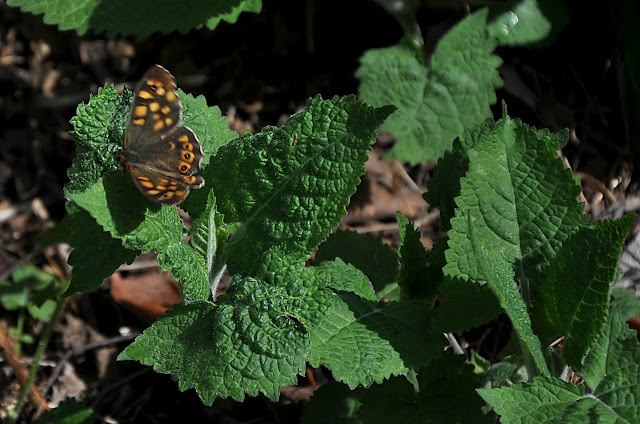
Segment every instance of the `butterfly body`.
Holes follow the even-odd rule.
[[[191,188],[203,187],[204,181],[202,177],[191,175],[198,171],[203,156],[201,146],[195,134],[190,128],[181,125],[182,109],[174,77],[164,68],[155,64],[144,75],[137,86],[126,129],[123,148],[118,155],[118,161],[129,173],[140,192],[151,201],[174,205],[183,201]]]

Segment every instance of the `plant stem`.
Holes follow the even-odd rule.
[[[45,329],[35,354],[33,360],[27,380],[23,385],[19,395],[15,411],[15,416],[19,417],[21,410],[25,403],[32,384],[39,366],[39,362],[52,334],[54,326],[58,319],[62,311],[65,301],[64,297],[57,300],[56,307]]]
[[[18,357],[21,356],[21,341],[23,333],[26,310],[25,308],[20,308],[18,315],[18,320],[16,326],[16,341],[15,352]]]

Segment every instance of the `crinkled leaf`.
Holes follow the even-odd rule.
[[[635,220],[636,214],[631,214],[619,220],[598,221],[595,226],[581,228],[566,240],[542,275],[538,283],[532,286],[537,305],[532,310],[536,330],[547,344],[561,336],[565,336],[563,351],[563,357],[574,369],[579,370],[582,359],[589,348],[593,346],[605,323],[611,290],[617,270],[619,255],[628,230]]]
[[[259,13],[262,5],[261,0],[228,0],[212,2],[203,0],[186,3],[178,2],[156,2],[145,0],[136,3],[134,8],[131,3],[124,0],[115,0],[104,2],[98,1],[64,0],[53,2],[41,0],[10,0],[9,5],[20,8],[24,11],[36,14],[44,14],[44,23],[58,25],[60,30],[74,29],[81,35],[90,30],[99,33],[106,31],[110,36],[121,35],[136,35],[144,37],[154,32],[168,33],[177,30],[183,33],[203,25],[210,29],[215,28],[221,20],[234,24],[241,12]]]
[[[311,330],[312,350],[308,361],[314,366],[324,365],[329,368],[336,379],[347,384],[352,388],[361,385],[367,387],[375,382],[379,383],[390,376],[407,372],[409,368],[417,368],[439,354],[443,345],[442,336],[430,333],[432,317],[431,310],[423,304],[416,302],[393,302],[383,305],[365,300],[351,293],[341,292],[333,301],[331,308],[324,321]]]
[[[506,114],[488,133],[484,133],[467,152],[469,159],[468,171],[461,181],[460,195],[455,199],[457,207],[449,234],[449,248],[446,253],[447,263],[444,274],[479,282],[484,281],[478,274],[478,261],[475,253],[484,249],[490,249],[512,265],[518,261],[516,279],[524,285],[539,278],[539,268],[553,257],[554,253],[568,236],[587,222],[588,216],[583,214],[583,205],[576,199],[581,189],[555,152],[558,143],[556,135],[551,135],[548,131],[531,129],[517,120],[511,120]]]
[[[76,142],[76,155],[71,166],[68,170],[69,182],[65,187],[65,193],[84,190],[97,183],[101,176],[107,171],[117,168],[115,153],[121,149],[130,105],[134,94],[127,89],[121,96],[115,89],[113,85],[107,85],[98,89],[97,95],[90,94],[88,104],[81,103],[76,110],[76,114],[70,121],[74,128],[71,132]]]
[[[585,360],[585,366],[582,374],[593,393],[585,394],[583,386],[575,386],[562,379],[536,377],[531,385],[526,383],[498,389],[478,389],[481,396],[496,409],[503,423],[573,423],[596,422],[629,423],[636,422],[640,412],[640,348],[635,333],[629,329],[621,312],[626,309],[616,299],[613,303],[602,332]]]
[[[228,222],[241,222],[229,245],[227,252],[227,263],[231,274],[259,267],[266,251],[276,248],[305,257],[324,240],[346,212],[345,208],[359,181],[378,127],[391,111],[389,107],[376,109],[356,100],[354,96],[324,100],[319,97],[308,100],[307,109],[295,115],[280,129],[267,130],[257,135],[239,139],[220,148],[202,173],[218,199],[218,209]],[[192,193],[193,201],[204,203],[206,193]]]
[[[330,291],[318,287],[312,271],[293,265],[271,252],[269,264],[273,264],[273,269],[263,269],[260,274],[268,280],[235,276],[227,291],[224,302],[218,305],[201,301],[176,305],[141,335],[120,355],[118,359],[134,359],[153,366],[156,371],[171,374],[178,379],[180,390],[195,388],[204,404],[210,404],[218,397],[242,400],[247,393],[252,397],[262,393],[276,400],[281,386],[295,383],[297,374],[303,373],[310,345],[307,327],[312,327],[324,317],[334,295]]]
[[[638,299],[633,296],[632,291],[625,290],[624,294],[617,292],[611,305],[610,311],[602,331],[590,350],[584,361],[584,368],[581,373],[591,388],[600,387],[601,383],[606,382],[604,387],[616,382],[621,385],[612,391],[611,396],[617,396],[620,390],[625,390],[635,385],[637,393],[638,378],[639,374],[634,372],[630,369],[640,363],[640,349],[634,332],[630,330],[626,322],[630,317],[630,305],[634,316],[638,314],[640,306]],[[622,384],[625,375],[634,377],[636,381],[631,384]]]
[[[427,192],[422,195],[431,206],[440,208],[440,231],[449,231],[456,206],[455,199],[460,193],[460,186],[461,178],[465,176],[469,168],[468,150],[491,133],[495,125],[493,119],[489,118],[482,123],[464,131],[463,135],[455,140],[451,150],[446,151],[439,160],[434,176],[427,181]]]
[[[413,46],[407,43],[388,48],[367,51],[361,59],[361,65],[356,74],[361,81],[359,93],[363,100],[375,106],[392,104],[398,107],[380,129],[393,134],[397,142],[387,156],[414,164],[436,160],[449,148],[456,137],[462,135],[463,131],[491,116],[490,104],[496,101],[495,88],[503,85],[496,69],[501,63],[500,57],[491,54],[497,43],[485,33],[487,10],[483,9],[464,19],[443,36],[431,58],[429,71],[415,53]]]

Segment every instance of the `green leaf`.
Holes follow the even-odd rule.
[[[617,270],[619,255],[628,230],[635,220],[636,214],[631,214],[619,220],[598,221],[595,226],[581,228],[566,240],[542,275],[538,283],[532,286],[536,307],[532,309],[536,331],[547,344],[561,336],[565,336],[563,351],[563,358],[576,370],[580,370],[582,359],[589,348],[593,346],[604,325],[609,307],[609,298]]]
[[[435,286],[432,282],[428,280],[428,275],[426,263],[426,252],[420,240],[420,231],[415,229],[413,223],[399,212],[397,212],[397,218],[400,236],[400,241],[398,246],[399,270],[398,283],[402,291],[404,299],[427,299],[435,295]]]
[[[162,250],[172,244],[181,242],[183,237],[183,225],[175,207],[160,205],[152,203],[142,196],[129,178],[124,179],[122,173],[109,173],[92,186],[82,192],[68,193],[67,197],[90,214],[100,226],[110,233],[113,237],[121,239],[127,248],[145,251],[153,249]]]
[[[552,3],[561,3],[544,0],[522,0],[518,1],[512,0],[511,1],[503,2],[496,7],[491,9],[491,15],[490,22],[487,27],[489,34],[498,39],[502,45],[508,45],[512,46],[519,45],[536,43],[546,38],[551,32],[553,26],[551,21],[545,15],[542,5],[543,3],[544,8],[553,7]],[[560,6],[566,10],[566,5]]]
[[[198,298],[201,300],[207,300],[215,295],[216,288],[219,281],[224,270],[224,257],[221,253],[226,246],[225,243],[229,236],[230,232],[229,227],[224,225],[223,216],[216,210],[216,201],[213,191],[210,191],[206,209],[194,221],[190,233],[192,237],[191,242],[193,249],[198,256],[200,264],[205,264],[202,273],[207,276],[208,286],[210,290],[209,296],[205,298]]]
[[[41,417],[34,421],[34,424],[90,424],[95,422],[92,409],[88,407],[83,403],[78,401],[74,398],[67,398],[56,408],[52,410],[44,412]]]
[[[389,107],[374,109],[350,96],[325,101],[318,97],[309,100],[306,110],[295,115],[279,130],[267,130],[257,135],[240,139],[221,147],[202,173],[216,194],[219,210],[228,222],[241,223],[229,244],[227,252],[227,263],[231,274],[259,267],[266,251],[275,248],[304,257],[324,240],[346,212],[345,208],[359,181],[377,128],[391,111]],[[204,203],[206,194],[202,190],[191,194],[196,202]]]
[[[607,384],[611,383],[611,378],[618,379],[631,372],[630,368],[640,363],[640,350],[634,332],[630,331],[626,322],[629,318],[629,306],[632,306],[634,311],[633,316],[637,315],[640,303],[634,295],[628,296],[632,291],[624,290],[624,295],[617,291],[613,301],[603,329],[584,360],[584,368],[581,373],[590,387],[600,387],[601,382],[609,380]],[[612,396],[618,393],[618,389],[626,389],[632,387],[627,384],[613,391]],[[634,385],[638,385],[638,373],[628,375],[636,379]]]
[[[450,146],[454,139],[462,134],[465,128],[469,128],[491,116],[490,105],[496,101],[495,88],[503,85],[496,69],[501,63],[500,58],[492,54],[497,43],[485,33],[487,10],[483,9],[464,19],[442,37],[430,61],[430,69],[425,69],[425,65],[416,55],[413,46],[408,42],[389,48],[367,51],[361,59],[361,65],[356,74],[361,81],[359,95],[365,101],[375,106],[390,104],[397,106],[397,110],[380,129],[393,134],[397,143],[386,156],[414,164],[437,160]]]
[[[81,35],[90,30],[96,33],[106,32],[112,37],[119,34],[145,37],[154,32],[168,33],[177,30],[183,33],[203,25],[210,29],[215,28],[220,21],[234,23],[242,11],[257,13],[261,11],[261,0],[227,0],[214,2],[200,1],[185,3],[164,1],[160,3],[147,0],[135,3],[135,7],[124,0],[116,0],[105,2],[98,1],[64,0],[56,2],[48,2],[44,0],[11,0],[8,4],[15,7],[20,7],[22,11],[44,15],[44,23],[58,25],[60,30],[74,29]]]
[[[460,182],[469,170],[469,155],[468,150],[482,139],[490,135],[495,125],[493,119],[489,118],[482,123],[464,131],[463,135],[455,140],[451,150],[446,152],[438,161],[436,171],[431,179],[427,180],[427,191],[422,196],[431,206],[440,208],[440,231],[450,231],[451,223],[456,208],[455,199],[460,193]]]
[[[397,255],[390,246],[386,245],[379,239],[370,234],[360,234],[354,231],[345,231],[339,230],[330,235],[319,247],[315,257],[315,263],[318,264],[338,258],[362,271],[369,279],[378,293],[396,280],[398,273],[398,262]]]
[[[31,265],[27,265],[22,266],[14,271],[12,281],[6,280],[0,280],[0,303],[8,310],[16,310],[28,306],[29,295],[39,283],[37,276],[37,269]]]
[[[262,393],[274,400],[278,398],[280,386],[296,383],[296,375],[303,372],[310,345],[307,329],[316,325],[327,313],[332,293],[319,287],[312,271],[291,263],[276,252],[269,252],[269,267],[260,270],[260,278],[235,276],[222,303],[218,305],[201,301],[176,305],[149,328],[121,353],[118,359],[134,359],[151,366],[158,372],[169,373],[179,380],[180,391],[194,387],[203,402],[210,405],[216,397],[243,400],[245,393],[254,396]]]
[[[452,332],[468,330],[479,327],[498,317],[503,311],[497,298],[489,286],[473,284],[457,279],[446,278],[440,288],[440,292],[443,297],[442,303],[437,307],[437,314],[436,327],[442,332]]]
[[[455,200],[457,207],[449,233],[449,248],[446,253],[447,263],[444,274],[478,282],[484,281],[478,272],[478,262],[475,252],[490,249],[512,265],[518,264],[516,278],[521,284],[526,284],[539,278],[539,269],[550,260],[566,238],[587,222],[588,216],[583,214],[583,205],[576,200],[581,189],[555,152],[559,138],[545,130],[535,130],[505,115],[489,132],[483,134],[468,151],[469,169],[460,182],[460,194]]]
[[[385,305],[379,305],[347,292],[340,292],[339,297],[335,297],[330,310],[323,322],[310,330],[312,350],[309,359],[313,366],[325,366],[330,368],[335,379],[345,383],[352,389],[359,385],[367,387],[375,382],[380,383],[385,378],[407,372],[409,368],[418,368],[430,359],[439,355],[443,346],[443,336],[430,333],[432,315],[429,307],[417,302],[392,302]]]
[[[113,85],[107,85],[98,89],[97,95],[91,94],[88,104],[81,103],[76,110],[76,114],[70,121],[74,128],[71,132],[76,142],[76,156],[67,172],[70,181],[65,187],[65,195],[70,192],[81,191],[97,183],[104,172],[118,168],[115,156],[117,151],[121,150],[130,105],[134,94],[126,89],[122,96],[116,91]]]
[[[482,274],[482,280],[487,282],[498,299],[501,305],[509,317],[520,340],[526,349],[525,361],[530,355],[541,375],[549,376],[549,371],[544,358],[541,344],[539,338],[532,331],[530,318],[527,312],[526,305],[519,292],[514,280],[514,273],[509,264],[502,259],[497,253],[491,250],[482,249],[475,252],[478,258]]]
[[[121,96],[112,85],[106,85],[95,95],[91,95],[88,104],[81,104],[77,107],[76,115],[70,120],[75,129],[71,132],[77,144],[76,156],[68,173],[70,181],[65,187],[65,194],[83,191],[97,184],[103,175],[118,168],[115,153],[122,149],[126,125],[133,94],[130,90],[125,89]],[[219,147],[237,137],[236,133],[227,129],[228,123],[226,117],[222,117],[218,107],[208,107],[205,99],[202,95],[195,98],[179,89],[178,93],[182,102],[183,112],[182,123],[195,131],[202,145],[204,154],[203,163],[208,162],[210,156],[216,153]],[[199,191],[205,191],[203,204],[200,210],[185,209],[195,216],[204,209],[206,201],[206,190]],[[136,202],[141,195],[137,193],[131,201]],[[130,180],[130,176],[124,175],[124,179]]]
[[[8,310],[15,310],[23,308],[27,308],[30,314],[35,318],[44,321],[49,320],[56,303],[55,299],[60,295],[62,285],[60,281],[53,275],[38,271],[35,267],[29,264],[25,264],[14,271],[12,275],[12,281],[0,280],[0,303]]]
[[[65,293],[65,297],[75,293],[93,290],[100,286],[105,278],[109,276],[124,263],[132,263],[139,251],[125,248],[121,241],[110,236],[87,211],[70,202],[67,209],[69,220],[69,226],[72,231],[70,238],[70,244],[73,249],[67,262],[73,267],[69,285]]]
[[[373,287],[366,275],[352,265],[344,263],[341,258],[337,258],[332,261],[323,261],[320,266],[314,268],[315,272],[323,279],[327,282],[326,287],[336,291],[341,291],[352,292],[365,299],[371,301],[376,301],[376,296]]]
[[[455,356],[446,352],[439,358],[432,361],[418,372],[419,392],[403,377],[393,378],[364,392],[360,399],[362,403],[359,416],[365,423],[388,423],[392,422],[415,423],[485,423],[496,422],[492,416],[484,416],[482,413],[483,401],[474,391],[478,384],[474,375],[472,367],[465,365],[465,356]]]
[[[183,105],[184,112],[182,118],[182,124],[189,127],[197,134],[202,146],[204,155],[201,166],[208,164],[211,156],[215,155],[219,148],[237,138],[238,138],[238,133],[228,129],[228,119],[222,115],[218,106],[208,106],[205,96],[199,96],[194,98],[191,94],[185,93],[180,89],[178,89],[178,94]]]
[[[602,332],[585,360],[585,366],[582,373],[592,393],[585,394],[583,386],[575,386],[561,379],[536,377],[532,384],[524,384],[498,389],[478,389],[481,396],[495,408],[503,423],[536,423],[540,422],[557,423],[607,422],[624,423],[637,422],[637,418],[640,414],[640,405],[637,401],[640,397],[640,349],[634,331],[630,331],[621,312],[626,310],[624,302],[617,300],[612,303],[612,307]]]

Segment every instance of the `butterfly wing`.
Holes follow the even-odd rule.
[[[130,173],[138,189],[148,198],[153,201],[170,204],[178,204],[185,198],[191,187],[201,187],[204,183],[202,177],[190,175],[198,171],[203,156],[200,144],[195,134],[190,128],[180,125],[182,110],[181,103],[176,91],[175,79],[166,69],[158,65],[154,65],[145,74],[136,88],[136,93],[131,110],[127,127],[123,149],[120,155],[120,161]]]
[[[140,152],[136,151],[136,157],[146,153],[155,157],[154,161],[137,161],[130,158],[125,162],[128,170],[140,191],[150,200],[170,204],[179,204],[187,195],[190,188],[198,188],[204,186],[204,179],[199,176],[190,175],[197,171],[203,156],[200,145],[194,132],[187,127],[181,126],[160,137],[159,141],[144,145]]]
[[[182,108],[180,100],[177,94],[177,88],[174,77],[164,68],[158,65],[153,65],[144,75],[136,87],[135,95],[130,112],[123,148],[125,152],[131,149],[135,152],[138,147],[147,145],[149,138],[165,134],[178,126],[181,120]]]

